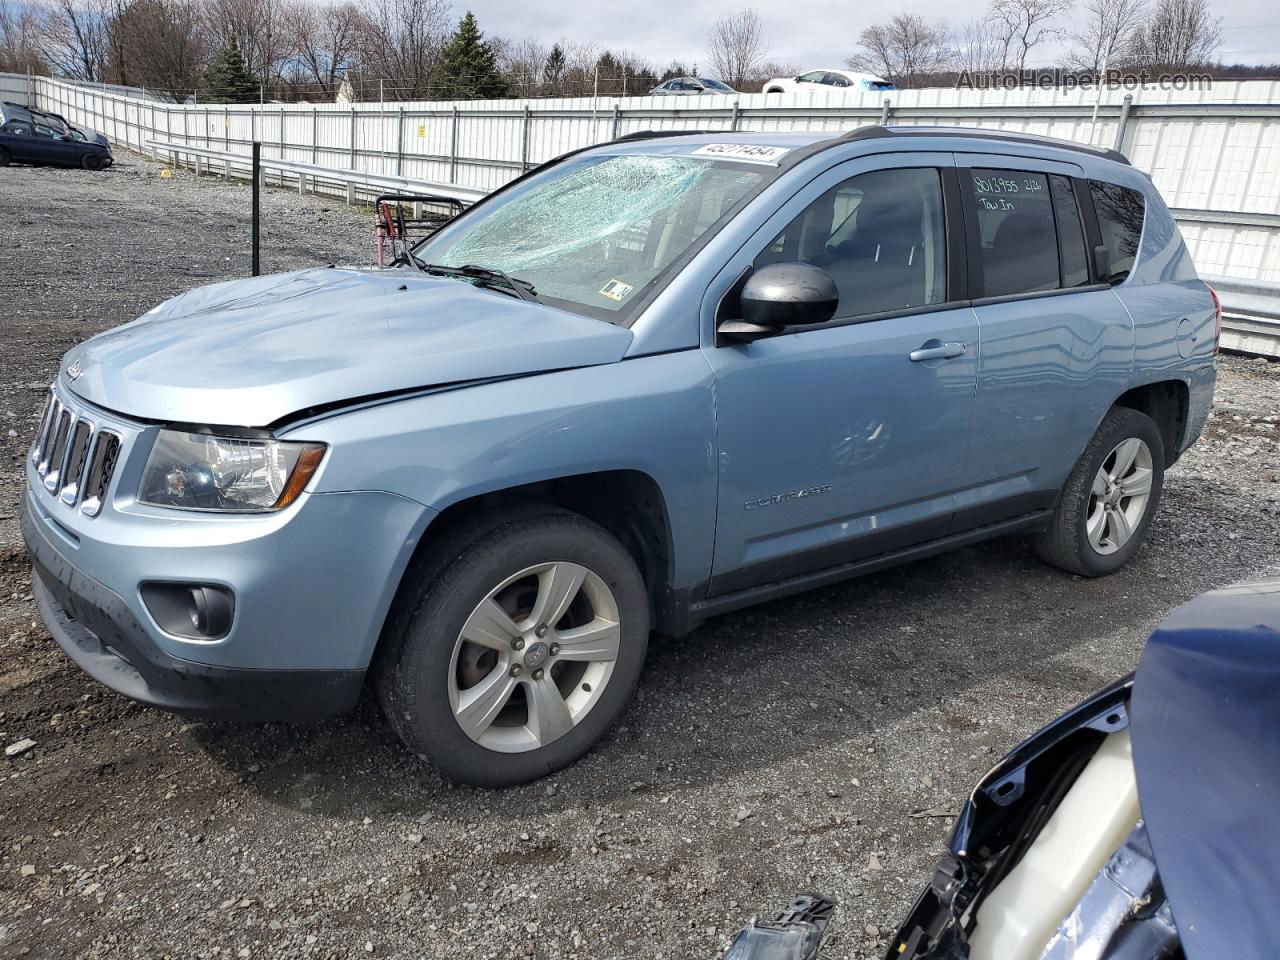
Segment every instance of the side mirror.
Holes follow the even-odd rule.
[[[747,342],[780,333],[789,326],[822,324],[833,317],[839,301],[839,293],[836,283],[824,269],[808,263],[792,262],[767,265],[751,274],[740,293],[741,319],[726,319],[719,323],[716,333],[726,341]]]

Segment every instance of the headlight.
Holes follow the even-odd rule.
[[[271,439],[218,437],[163,429],[157,436],[145,467],[138,497],[140,502],[167,507],[241,512],[278,510],[295,501],[320,463],[326,448],[324,444],[282,441]]]

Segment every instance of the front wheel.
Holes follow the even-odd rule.
[[[87,154],[82,157],[81,163],[84,169],[91,171],[99,171],[103,169],[104,163],[102,157],[96,154]]]
[[[6,148],[0,147],[0,166],[8,166],[11,161],[11,156],[9,152]]]
[[[393,728],[405,743],[455,781],[492,788],[523,783],[550,774],[580,758],[609,727],[631,698],[644,660],[649,630],[648,598],[641,575],[627,550],[609,533],[584,517],[554,508],[535,508],[492,520],[454,537],[423,564],[397,600],[376,679],[382,705]]]
[[[1067,480],[1048,529],[1034,543],[1040,557],[1052,565],[1081,576],[1096,577],[1116,571],[1136,553],[1146,536],[1161,498],[1166,453],[1158,426],[1148,416],[1131,408],[1115,407],[1109,412]]]

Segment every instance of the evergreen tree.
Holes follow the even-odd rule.
[[[543,81],[557,94],[561,94],[561,85],[567,69],[567,59],[563,47],[557,42],[553,46],[546,60],[543,71]]]
[[[441,50],[438,68],[438,95],[444,99],[499,98],[510,95],[509,83],[499,72],[495,52],[479,29],[474,16],[469,10],[459,23],[457,30]]]
[[[259,81],[248,69],[234,37],[219,53],[204,72],[202,79],[203,95],[209,102],[224,103],[240,103],[259,102],[261,94]]]

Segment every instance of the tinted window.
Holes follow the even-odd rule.
[[[1087,252],[1080,212],[1071,183],[1066,177],[1050,175],[1050,182],[1054,211],[1057,228],[1062,277],[1061,286],[1065,288],[1087,285],[1090,281],[1087,263]]]
[[[37,136],[53,139],[57,139],[61,136],[51,128],[37,123],[34,127],[35,132]]]
[[[3,132],[8,135],[27,136],[31,134],[30,127],[24,123],[16,121],[6,124],[3,128]]]
[[[811,71],[801,75],[797,78],[799,82],[821,83],[825,77],[825,71]]]
[[[1059,262],[1053,211],[1047,175],[1022,171],[973,169],[961,183],[973,196],[981,238],[984,287],[984,296],[995,297],[1052,290],[1059,286]]]
[[[841,296],[835,317],[849,317],[916,307],[945,301],[945,257],[943,212],[939,174],[934,168],[880,170],[851,178],[823,194],[796,217],[755,261],[756,268],[775,262],[802,261],[820,266],[834,278]]]
[[[1091,180],[1089,184],[1103,243],[1108,253],[1110,268],[1109,282],[1117,283],[1125,279],[1133,268],[1141,237],[1145,210],[1144,197],[1137,191],[1117,185]]]
[[[824,81],[826,84],[839,87],[846,87],[851,85],[848,79],[838,74],[828,72],[825,74]]]

